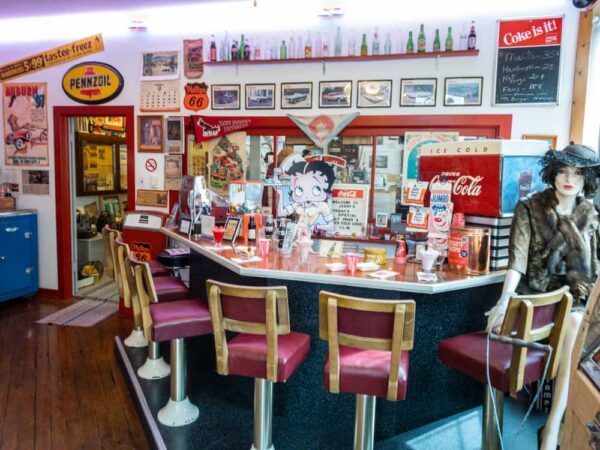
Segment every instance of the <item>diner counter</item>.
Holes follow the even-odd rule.
[[[269,252],[268,257],[256,262],[237,262],[231,259],[238,257],[231,245],[224,245],[223,250],[216,250],[214,242],[201,239],[191,239],[173,230],[162,227],[161,231],[168,237],[190,247],[192,250],[242,276],[330,284],[366,288],[430,294],[448,292],[463,289],[500,283],[504,282],[505,270],[477,276],[469,276],[444,270],[435,271],[439,281],[431,283],[419,282],[416,273],[422,269],[420,264],[409,262],[400,265],[390,258],[380,269],[398,272],[395,276],[384,279],[371,277],[368,272],[356,271],[355,275],[344,271],[332,272],[327,270],[326,263],[342,262],[341,258],[326,258],[314,253],[309,254],[308,262],[302,264],[296,248],[289,257],[283,257],[281,252],[276,248]]]

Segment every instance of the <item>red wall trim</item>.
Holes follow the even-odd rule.
[[[132,209],[135,204],[135,181],[134,106],[60,106],[53,108],[54,130],[55,189],[56,195],[57,258],[58,276],[58,297],[63,298],[72,298],[72,272],[71,243],[73,239],[71,229],[70,190],[70,166],[68,144],[68,119],[72,117],[93,116],[125,116],[128,171],[128,208]]]

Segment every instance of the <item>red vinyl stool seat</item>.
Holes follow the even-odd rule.
[[[492,336],[489,341],[489,354],[487,344],[487,333],[482,331],[458,336],[442,340],[439,346],[439,357],[442,363],[488,386],[487,375],[487,364],[489,359],[490,385],[485,389],[482,433],[482,450],[497,450],[502,447],[501,440],[504,395],[507,391],[513,396],[526,385],[542,379],[546,365],[548,365],[546,379],[552,379],[556,376],[566,320],[572,304],[572,298],[566,286],[558,290],[543,294],[531,295],[515,295],[510,299],[500,333],[500,339],[510,339],[511,343],[499,342]],[[533,343],[547,339],[548,346],[552,348],[551,357],[548,361],[548,353],[542,349],[525,347],[523,343]],[[494,420],[496,416],[494,409],[497,413],[498,423]]]
[[[170,276],[171,274],[171,270],[167,267],[157,260],[150,260],[148,262],[152,276],[154,277],[163,276]]]
[[[178,300],[189,298],[189,290],[185,284],[176,276],[169,275],[169,276],[153,277],[154,285],[156,292],[158,302]]]
[[[286,287],[264,287],[236,286],[207,279],[207,289],[215,339],[218,373],[222,375],[237,375],[254,378],[254,438],[251,450],[274,450],[272,438],[273,382],[286,382],[308,355],[310,344],[310,338],[307,334],[290,331],[288,299]],[[239,333],[228,341],[226,331],[233,331]]]
[[[212,333],[212,327],[208,305],[198,300],[178,300],[170,302],[150,304],[150,312],[152,319],[152,332],[153,340],[157,342],[168,341],[176,339],[208,334]]]
[[[382,397],[391,401],[404,400],[406,396],[409,365],[409,352],[413,347],[415,312],[415,302],[411,300],[376,300],[351,297],[323,291],[319,294],[319,336],[328,342],[328,351],[324,369],[324,388],[331,393],[350,393],[356,395],[356,407],[354,437],[354,450],[372,450],[374,446],[375,418],[375,409],[376,397]]]

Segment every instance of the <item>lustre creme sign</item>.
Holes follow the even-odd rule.
[[[93,62],[87,62],[75,65],[68,70],[63,77],[62,84],[63,89],[67,96],[76,102],[85,104],[94,105],[106,103],[117,97],[123,89],[124,83],[122,75],[113,67],[105,63]]]

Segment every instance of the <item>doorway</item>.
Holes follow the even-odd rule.
[[[124,181],[129,188],[126,195],[128,206],[133,207],[135,200],[134,106],[77,106],[75,107],[55,107],[53,111],[54,123],[54,144],[56,203],[58,294],[60,298],[71,298],[74,293],[74,282],[77,268],[75,252],[77,242],[74,218],[75,212],[72,204],[77,184],[75,174],[76,159],[72,157],[71,148],[76,145],[74,132],[80,127],[76,124],[85,123],[85,118],[96,117],[123,117],[123,125],[127,172]],[[113,180],[114,184],[121,180]],[[106,187],[105,181],[102,186]]]

